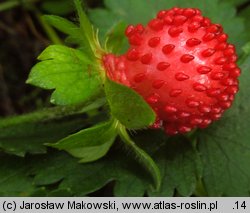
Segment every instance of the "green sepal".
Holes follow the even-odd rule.
[[[105,89],[107,100],[109,104],[111,111],[112,116],[116,118],[122,124],[129,129],[139,129],[147,127],[152,124],[155,120],[155,113],[151,108],[144,100],[141,96],[131,89],[123,85],[119,84],[107,79],[105,83]]]

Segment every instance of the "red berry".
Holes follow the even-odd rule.
[[[151,20],[146,27],[140,25],[128,27],[125,33],[130,43],[130,47],[127,53],[118,57],[111,54],[103,55],[103,62],[107,75],[111,79],[132,88],[140,94],[156,112],[157,116],[156,123],[152,126],[155,128],[162,128],[169,134],[185,133],[197,127],[201,128],[205,128],[213,121],[217,120],[221,117],[223,112],[231,106],[235,95],[238,91],[238,78],[240,74],[240,70],[235,62],[237,59],[235,48],[232,44],[227,43],[228,36],[223,32],[221,25],[211,23],[210,19],[202,16],[200,10],[192,8],[181,9],[176,7],[169,10],[163,10],[158,13],[157,17]]]

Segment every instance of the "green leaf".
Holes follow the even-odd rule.
[[[58,30],[64,33],[69,36],[66,38],[66,42],[67,42],[79,45],[81,50],[91,59],[95,62],[95,54],[94,54],[99,47],[96,46],[96,41],[93,36],[94,36],[94,32],[91,27],[91,32],[86,32],[85,26],[84,25],[83,20],[80,20],[80,27],[76,25],[70,21],[64,18],[54,15],[44,15],[43,18],[45,21]],[[81,7],[77,9],[82,13],[83,13]],[[89,34],[93,34],[90,39],[89,36],[91,35],[85,35],[85,33]],[[88,26],[91,23],[87,23]]]
[[[122,124],[127,128],[132,129],[138,129],[149,126],[151,124],[155,121],[155,114],[151,108],[143,99],[143,98],[131,89],[125,86],[116,83],[107,79],[105,85],[105,90],[108,102],[111,110],[111,114]]]
[[[107,153],[114,141],[117,135],[116,129],[112,121],[97,125],[93,127],[86,129],[80,131],[63,139],[56,143],[51,145],[52,147],[69,152],[73,156],[81,159],[80,162],[89,162],[94,161],[102,157]]]
[[[81,33],[78,26],[73,23],[70,21],[66,19],[59,16],[53,15],[44,15],[43,18],[45,21],[49,23],[49,24],[57,29],[62,32],[75,38],[76,39],[80,39],[81,37]]]
[[[236,99],[231,109],[226,112],[222,119],[216,122],[209,128],[199,133],[199,138],[198,147],[206,169],[204,170],[203,179],[205,186],[209,196],[249,196],[250,188],[250,142],[250,133],[249,129],[250,117],[250,101],[249,97],[250,91],[249,83],[250,79],[249,71],[250,67],[250,58],[249,56],[241,66],[243,73],[240,79],[240,92],[236,95]]]
[[[88,43],[86,43],[86,40],[79,26],[76,25],[70,21],[64,18],[54,15],[44,15],[42,18],[49,24],[58,30],[64,33],[69,36],[66,38],[66,42],[79,45],[81,50],[87,55],[88,55],[90,59],[93,55],[93,53]]]
[[[246,39],[243,34],[245,27],[242,19],[236,16],[236,9],[230,4],[216,0],[206,0],[202,1],[192,0],[189,1],[185,0],[147,0],[147,4],[144,0],[119,0],[121,1],[113,0],[104,0],[107,9],[100,9],[90,10],[90,17],[93,23],[101,30],[106,31],[112,29],[115,24],[123,21],[128,24],[136,24],[140,23],[145,24],[151,19],[156,16],[158,11],[164,9],[169,9],[175,6],[184,7],[192,7],[201,9],[204,15],[211,18],[212,22],[219,23],[223,25],[225,32],[229,34],[229,40],[233,43],[240,47],[245,43]]]
[[[137,157],[130,151],[125,149],[119,141],[115,144],[107,155],[97,161],[85,164],[79,164],[77,159],[63,152],[55,151],[40,155],[28,155],[23,159],[4,155],[0,156],[0,161],[5,163],[0,164],[0,195],[9,195],[18,196],[21,192],[27,196],[32,195],[46,196],[56,194],[60,196],[85,196],[100,189],[109,183],[113,183],[109,187],[113,192],[115,196],[141,196],[145,195],[156,196],[171,196],[177,191],[177,195],[184,196],[188,196],[194,192],[198,177],[200,177],[200,169],[199,155],[185,138],[179,137],[168,141],[164,133],[157,131],[140,131],[133,138],[145,150],[154,156],[160,168],[163,179],[162,187],[159,192],[151,192],[152,181],[150,175],[137,161]],[[28,181],[33,188],[28,187],[24,187],[19,190],[20,186],[11,183],[18,183],[19,180],[25,180],[27,185]],[[17,168],[23,171],[17,175]],[[5,177],[8,174],[9,179]],[[113,190],[111,186],[114,186]]]
[[[89,193],[97,191],[108,183],[116,181],[115,192],[121,196],[143,196],[145,189],[150,182],[150,181],[147,177],[148,174],[136,163],[135,159],[131,159],[122,149],[113,150],[113,153],[97,161],[86,164],[79,164],[77,159],[68,155],[64,152],[50,152],[49,154],[43,155],[28,156],[25,158],[17,158],[4,155],[0,157],[1,162],[0,167],[0,196],[19,196],[21,195],[28,196],[32,195],[45,196],[56,194],[58,196],[84,196]],[[21,183],[24,185],[17,185]]]
[[[88,18],[83,10],[81,3],[81,1],[79,0],[74,0],[75,5],[79,18],[80,24],[80,28],[81,28],[83,32],[84,30],[84,35],[82,36],[85,36],[87,40],[87,42],[92,43],[94,43],[94,35],[93,28]]]
[[[23,165],[26,163],[24,159],[15,157],[7,156],[2,156],[0,155],[1,162],[0,167],[0,196],[28,196],[34,191],[36,187],[32,184],[32,177],[27,175],[27,170],[30,168]]]
[[[83,54],[84,53],[78,50],[64,46],[58,45],[51,45],[42,52],[38,58],[43,61],[35,65],[32,69],[27,82],[36,86],[46,89],[55,89],[52,95],[51,100],[52,103],[60,105],[65,105],[81,103],[86,101],[100,93],[100,84],[99,73],[95,69],[95,65],[89,60],[87,56]]]
[[[156,161],[161,169],[161,172],[163,177],[161,190],[158,192],[151,193],[151,195],[164,197],[167,196],[174,196],[175,189],[179,195],[184,196],[191,196],[195,191],[197,184],[201,177],[202,173],[202,166],[199,154],[196,149],[192,146],[191,142],[183,137],[179,137],[168,141],[167,142],[166,146],[162,147],[155,155]]]
[[[37,154],[46,152],[46,148],[45,143],[50,143],[55,142],[80,129],[95,122],[106,119],[106,117],[101,114],[88,118],[84,114],[84,113],[95,109],[101,106],[105,103],[103,100],[99,100],[85,107],[82,105],[63,107],[57,107],[46,109],[32,113],[24,115],[2,119],[0,121],[0,148],[6,152],[20,156],[24,156],[26,152],[27,153]]]
[[[121,196],[138,196],[138,192],[143,195],[145,188],[145,183],[148,184],[150,180],[149,180],[140,166],[132,159],[128,158],[127,154],[120,149],[118,149],[98,161],[86,164],[79,164],[76,159],[62,153],[54,153],[53,155],[44,157],[44,162],[37,162],[33,171],[36,174],[34,180],[35,185],[40,185],[49,186],[52,184],[59,183],[57,190],[69,189],[74,196],[84,196],[99,189],[114,180],[119,184],[116,189],[121,193]],[[129,182],[134,181],[138,183],[138,186],[125,191],[121,191],[125,184],[127,187],[126,179]]]
[[[134,139],[136,143],[152,156],[159,168],[162,178],[162,182],[160,190],[156,191],[149,191],[149,196],[159,196],[163,197],[170,196],[190,196],[194,194],[196,189],[196,186],[202,175],[202,165],[199,153],[193,145],[192,142],[183,136],[167,137],[163,131],[157,130],[148,130],[146,131],[138,132]]]

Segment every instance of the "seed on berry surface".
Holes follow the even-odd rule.
[[[210,67],[206,66],[201,66],[197,68],[197,71],[201,74],[206,74],[210,72],[211,72],[212,69]]]
[[[201,42],[199,39],[195,38],[191,38],[186,41],[187,46],[192,47],[200,44]]]
[[[136,83],[140,83],[141,82],[145,79],[146,75],[146,73],[139,73],[134,76],[134,80]]]
[[[213,33],[206,33],[203,37],[203,39],[202,37],[203,41],[208,42],[214,39],[215,38],[215,34]]]
[[[129,50],[127,54],[127,59],[131,61],[137,61],[135,60],[139,59],[139,53],[136,49],[132,48],[134,49]]]
[[[159,64],[158,62],[157,68],[159,71],[163,71],[167,69],[170,65],[169,63],[165,62],[160,62]]]
[[[194,90],[199,91],[197,92],[202,92],[206,90],[208,88],[204,85],[199,83],[194,83],[193,86]]]
[[[181,81],[183,81],[189,79],[189,76],[183,73],[179,72],[180,73],[176,73],[175,76],[176,80]]]
[[[180,59],[182,61],[180,62],[187,63],[193,60],[194,58],[195,57],[189,54],[185,54],[183,55],[182,55]]]
[[[140,61],[144,64],[149,64],[152,58],[152,53],[148,53],[144,55],[143,55],[140,60],[142,60]]]
[[[172,106],[168,105],[163,109],[168,113],[173,113],[177,112],[177,108],[176,108]]]
[[[169,93],[170,96],[172,97],[176,97],[182,93],[182,90],[180,89],[172,89]]]
[[[181,28],[176,27],[172,27],[170,28],[169,28],[168,32],[171,37],[175,37],[179,36],[179,34],[183,32],[183,29]]]
[[[164,46],[163,46],[162,50],[164,54],[168,54],[172,52],[175,47],[176,46],[172,44],[168,44]]]
[[[160,89],[165,83],[165,81],[163,80],[155,80],[152,85],[155,89]]]
[[[156,47],[160,42],[160,37],[154,37],[152,38],[148,41],[148,45],[153,48],[154,47]]]
[[[212,48],[209,48],[203,51],[201,52],[203,53],[201,53],[203,57],[209,57],[213,55],[216,51],[216,50]]]

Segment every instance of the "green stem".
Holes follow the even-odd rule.
[[[35,14],[38,20],[46,33],[48,37],[54,45],[55,44],[63,44],[62,40],[60,38],[52,27],[43,19],[42,15],[38,10],[34,10],[35,12]]]
[[[119,124],[119,134],[121,138],[126,145],[131,148],[131,149],[138,158],[139,159],[141,164],[149,171],[152,176],[154,180],[155,187],[154,187],[157,192],[160,188],[161,184],[161,176],[160,171],[158,167],[152,158],[143,150],[136,145],[134,141],[132,141],[129,135],[126,130],[126,129],[123,125]]]
[[[0,12],[11,9],[18,6],[22,4],[28,4],[37,2],[39,0],[22,0],[24,1],[18,0],[11,0],[13,1],[8,1],[1,3],[0,4]]]
[[[82,113],[86,113],[92,110],[94,110],[102,106],[106,103],[106,100],[102,98],[103,99],[99,99],[92,103],[88,105],[85,103],[86,104],[82,104],[67,106],[61,106],[53,107],[49,108],[22,115],[16,116],[0,119],[0,128],[8,128],[9,126],[18,125],[26,123],[47,122],[50,120],[59,119],[68,116],[72,116],[74,115],[78,116],[82,114]]]

